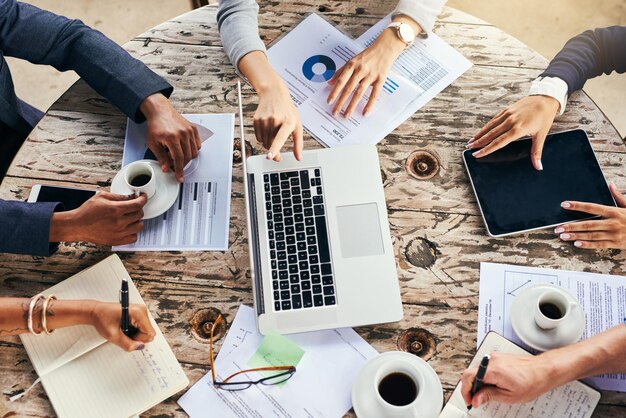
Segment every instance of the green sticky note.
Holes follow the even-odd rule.
[[[258,368],[276,366],[297,366],[304,354],[304,350],[287,338],[271,330],[263,339],[257,350],[248,362],[248,366],[252,368]],[[261,374],[265,377],[276,375],[279,371],[262,371]],[[285,385],[285,381],[277,386]]]

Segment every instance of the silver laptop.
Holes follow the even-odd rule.
[[[374,145],[303,151],[301,162],[285,152],[280,163],[269,161],[262,155],[247,158],[242,144],[242,154],[253,293],[259,331],[265,335],[271,329],[283,334],[397,321],[402,320],[403,312],[377,152]],[[241,143],[244,139],[240,86],[238,86]]]

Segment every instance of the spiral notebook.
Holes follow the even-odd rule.
[[[155,338],[144,350],[128,353],[103,339],[92,326],[81,325],[58,329],[51,335],[21,335],[22,342],[59,418],[110,418],[134,416],[150,408],[187,387],[189,381],[156,323],[150,315],[150,320],[157,333]],[[118,256],[112,255],[99,263],[46,290],[43,295],[55,294],[59,299],[92,299],[104,301],[118,302],[121,279],[126,278],[129,283],[130,303],[145,304]]]
[[[492,402],[468,412],[461,394],[461,383],[458,384],[445,407],[438,418],[462,418],[466,417],[474,418],[551,417],[590,418],[600,399],[600,392],[579,381],[574,381],[558,387],[534,400],[526,403],[512,405]],[[471,362],[470,367],[477,366],[485,355],[494,352],[499,352],[526,355],[532,355],[507,339],[492,331],[487,334]]]

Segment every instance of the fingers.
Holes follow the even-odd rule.
[[[472,407],[477,408],[482,405],[491,402],[497,402],[505,400],[506,397],[502,390],[494,386],[485,386],[478,391],[472,400]]]
[[[468,149],[474,149],[482,147],[487,145],[499,139],[500,136],[506,133],[511,130],[511,125],[503,121],[503,123],[497,125],[492,129],[484,135],[468,144]]]
[[[363,114],[365,116],[369,115],[373,109],[382,90],[384,84],[384,80],[379,80],[374,84],[368,101],[364,109]]]
[[[547,132],[541,131],[543,132],[538,133],[532,137],[531,156],[531,160],[534,167],[537,171],[543,171],[542,161],[541,163],[542,152],[546,138]]]
[[[593,203],[580,202],[576,201],[566,201],[561,203],[561,207],[567,210],[584,212],[605,217],[609,217],[614,212],[615,208],[610,207]]]
[[[358,84],[362,81],[356,74],[353,74],[347,84],[343,89],[333,108],[333,114],[336,118],[341,112],[346,102],[356,88]]]
[[[131,196],[116,194],[101,190],[96,193],[96,196],[100,197],[98,198],[103,198],[110,201],[118,201],[120,202],[127,201],[130,199],[134,199],[134,196],[131,195]]]
[[[583,221],[567,224],[556,228],[554,232],[558,234],[562,233],[593,231],[609,231],[614,229],[612,222],[608,220],[595,220],[591,221]]]
[[[145,344],[140,341],[135,341],[124,334],[120,328],[119,332],[109,341],[120,347],[125,351],[130,352],[139,350],[143,350],[145,348]]]
[[[299,120],[296,127],[292,134],[294,143],[294,155],[296,160],[300,161],[302,157],[303,145],[303,128],[302,124]]]
[[[140,196],[121,202],[117,204],[121,210],[121,215],[138,212],[144,207],[148,200],[146,194],[141,194]]]
[[[148,343],[152,341],[156,335],[156,333],[149,319],[147,308],[143,305],[130,305],[129,314],[132,326],[136,328],[139,331],[133,336],[133,340]]]
[[[495,127],[501,124],[501,122],[507,118],[503,116],[505,110],[502,110],[495,116],[484,126],[479,130],[469,142],[471,144],[480,139],[489,132]]]
[[[170,157],[164,148],[161,145],[157,144],[149,149],[153,152],[159,163],[163,172],[165,173],[168,172],[171,165],[171,161]]]
[[[269,121],[265,121],[262,125],[262,129],[261,129],[264,148],[269,149],[271,142],[272,126]]]
[[[611,192],[618,206],[622,208],[626,208],[626,196],[623,195],[616,187],[612,182],[609,186]]]
[[[492,142],[483,148],[478,151],[474,152],[473,155],[476,158],[480,158],[490,154],[504,147],[511,142],[519,138],[519,134],[516,130],[512,129],[496,139]]]
[[[329,105],[333,103],[344,88],[344,87],[351,78],[353,72],[351,68],[348,68],[348,64],[346,64],[340,70],[336,72],[334,76],[331,78],[330,83],[333,87],[327,99],[327,102]]]
[[[199,130],[196,124],[192,124],[192,133],[193,139],[195,143],[196,150],[200,150],[202,146],[202,141],[200,137]]]
[[[182,147],[181,143],[178,141],[173,141],[167,145],[171,156],[174,163],[174,170],[176,178],[178,182],[183,182],[183,169],[185,165],[185,154]]]
[[[183,161],[182,163],[183,169],[193,157],[193,154],[191,142],[189,139],[185,138],[184,140],[180,140],[179,142],[181,146],[183,154]]]
[[[283,124],[278,131],[274,139],[273,140],[267,155],[267,159],[273,159],[276,161],[280,161],[280,151],[286,140],[292,132],[288,124]]]
[[[372,83],[365,80],[361,80],[361,82],[358,87],[353,96],[344,114],[344,118],[349,118],[358,105],[365,93],[367,89]]]
[[[575,241],[574,246],[578,248],[589,249],[601,249],[618,248],[618,245],[612,241]]]
[[[115,239],[110,242],[106,243],[107,245],[118,246],[132,244],[136,242],[138,238],[138,234],[129,234],[131,235],[126,235],[122,237]]]
[[[474,367],[469,369],[468,369],[462,374],[461,381],[461,393],[466,405],[471,405],[472,403],[471,389],[476,375],[479,367]]]
[[[574,241],[578,240],[587,241],[608,241],[612,240],[613,233],[602,231],[597,232],[591,232],[569,233],[563,233],[559,235],[559,238],[564,241]]]

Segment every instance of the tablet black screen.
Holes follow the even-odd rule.
[[[476,150],[467,150],[463,154],[489,233],[495,236],[549,226],[592,217],[592,215],[564,210],[560,205],[564,200],[574,200],[616,206],[585,132],[580,129],[548,136],[544,148],[542,159],[543,171],[536,171],[530,161],[531,139],[526,139],[514,142],[488,156],[478,159],[471,155]]]

